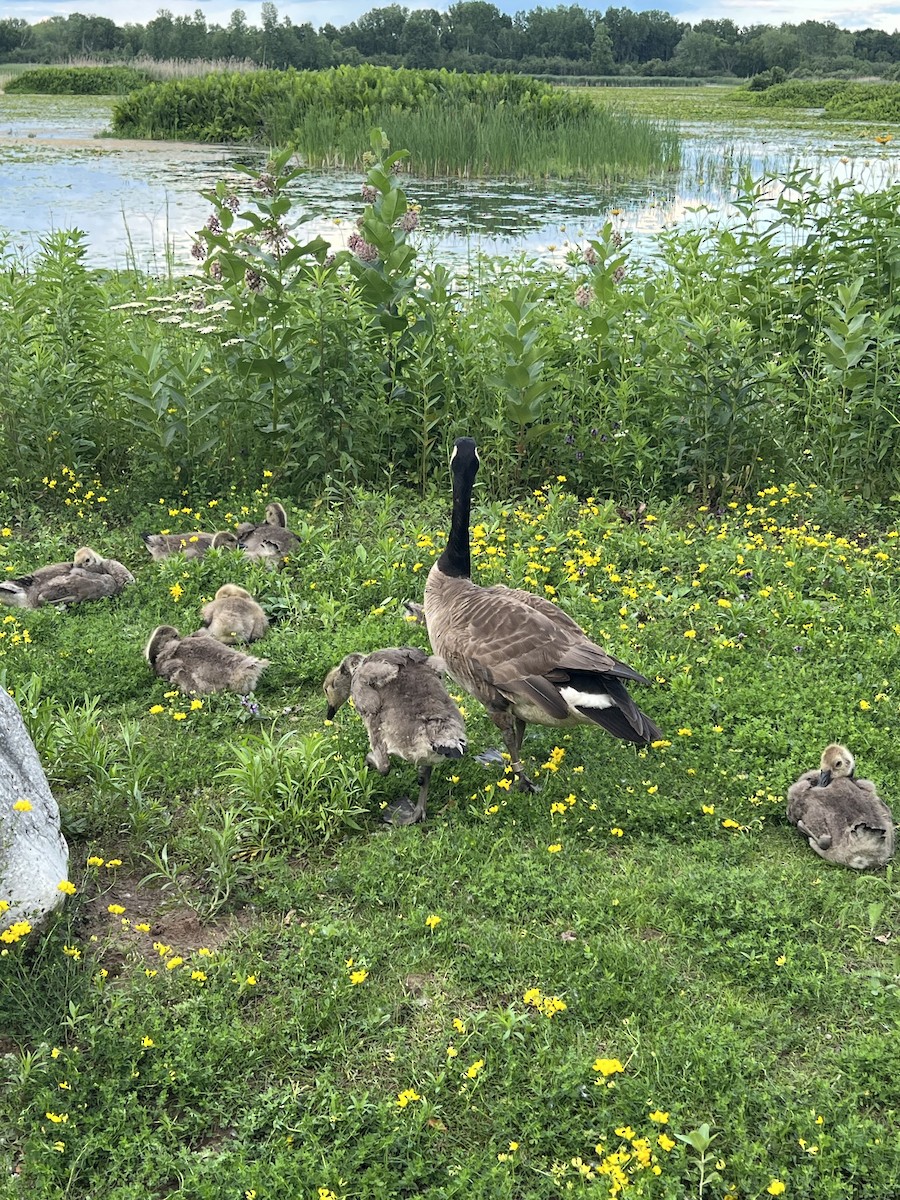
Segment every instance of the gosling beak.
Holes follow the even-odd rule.
[[[337,710],[335,706],[329,704],[327,708],[326,716],[325,720],[332,720],[334,717]]]
[[[830,783],[832,778],[832,774],[830,770],[821,770],[819,777],[818,786],[823,787],[828,786]]]

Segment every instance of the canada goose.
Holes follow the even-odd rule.
[[[152,633],[145,649],[145,657],[156,674],[170,681],[183,692],[210,693],[224,690],[245,694],[252,692],[269,661],[245,654],[219,642],[204,628],[183,639],[176,628],[171,626],[159,626]]]
[[[894,854],[895,839],[892,814],[880,798],[872,781],[855,779],[855,758],[844,745],[831,744],[822,752],[820,770],[806,772],[788,790],[787,818],[808,838],[809,846],[826,861],[860,870],[883,867]]]
[[[369,655],[349,654],[327,675],[323,686],[328,702],[327,716],[330,720],[341,705],[350,697],[368,732],[370,749],[365,762],[384,776],[389,772],[391,755],[416,765],[420,793],[415,806],[405,799],[388,809],[391,823],[406,825],[425,819],[428,789],[433,766],[448,758],[460,758],[466,751],[465,725],[460,712],[441,682],[442,662],[417,648],[399,647],[377,651]]]
[[[258,525],[249,525],[245,523],[239,526],[237,531],[238,545],[251,560],[264,562],[267,567],[276,569],[284,558],[299,546],[300,538],[287,528],[287,519],[285,509],[280,503],[272,502],[265,509],[265,523]]]
[[[475,440],[465,437],[456,441],[451,459],[453,503],[448,545],[428,572],[423,608],[432,650],[446,662],[448,674],[484,704],[505,741],[520,790],[535,790],[521,763],[521,747],[526,721],[557,727],[581,723],[596,723],[618,738],[644,745],[662,736],[660,730],[637,706],[621,681],[649,683],[647,679],[591,641],[573,619],[550,601],[532,593],[499,585],[481,587],[470,579],[469,526],[472,490],[479,463]]]
[[[0,602],[16,607],[35,609],[44,604],[73,604],[119,594],[126,585],[134,582],[134,576],[117,560],[104,558],[89,547],[80,547],[76,552],[72,562],[53,564],[37,569],[29,575],[0,582]]]
[[[155,534],[145,531],[140,535],[149,553],[156,562],[181,552],[187,560],[203,557],[210,548],[234,548],[238,545],[236,535],[227,530],[215,533],[198,531],[174,534]]]
[[[202,622],[208,629],[211,636],[224,643],[251,642],[264,636],[268,628],[268,620],[263,610],[248,591],[237,585],[228,583],[221,586],[217,591],[213,600],[206,604],[202,610]]]

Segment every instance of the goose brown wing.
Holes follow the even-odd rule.
[[[444,656],[452,640],[451,657],[459,655],[477,659],[482,670],[489,672],[489,681],[500,686],[516,680],[544,676],[552,683],[566,683],[574,673],[607,675],[639,682],[650,681],[591,641],[573,619],[552,603],[530,593],[499,586],[481,589],[474,585],[465,605],[454,613],[449,641],[442,640]]]

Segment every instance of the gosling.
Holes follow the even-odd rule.
[[[215,598],[202,608],[202,622],[212,637],[226,644],[241,642],[248,643],[263,637],[268,629],[269,623],[264,611],[248,591],[237,585],[228,583],[221,586],[216,593]]]
[[[0,582],[0,603],[27,609],[36,609],[46,604],[69,605],[119,594],[128,585],[134,582],[133,574],[117,560],[105,558],[88,546],[77,549],[72,562],[57,563],[40,568],[28,575]]]
[[[210,635],[206,629],[200,629],[184,639],[173,626],[159,626],[153,631],[145,649],[145,657],[156,674],[168,680],[185,693],[192,692],[202,694],[225,691],[247,694],[255,690],[261,673],[269,664],[269,660],[248,655],[223,644]]]
[[[875,869],[885,866],[894,854],[895,836],[891,812],[879,797],[873,782],[854,778],[855,758],[845,746],[831,743],[822,753],[820,770],[806,772],[788,790],[787,818],[808,838],[809,846],[826,861],[858,870]]]
[[[386,820],[396,825],[410,825],[425,820],[429,785],[433,767],[445,759],[458,759],[465,753],[467,746],[463,717],[441,682],[443,662],[417,648],[399,647],[363,654],[349,654],[326,677],[323,686],[328,702],[327,718],[331,719],[342,704],[350,697],[367,729],[370,746],[365,762],[384,776],[391,770],[390,756],[395,756],[416,766],[419,794],[415,806],[406,797],[388,807]]]
[[[260,561],[270,570],[278,569],[286,557],[300,545],[300,537],[287,528],[287,518],[285,509],[280,503],[272,502],[267,507],[265,513],[265,522],[259,526],[245,523],[238,527],[237,533],[238,545],[248,558],[254,561]]]
[[[185,559],[197,559],[203,557],[209,549],[235,549],[238,543],[236,535],[228,530],[214,533],[197,531],[177,534],[155,534],[145,531],[140,535],[153,561],[160,561],[177,553],[182,553]]]

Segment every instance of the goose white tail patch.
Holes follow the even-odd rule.
[[[602,709],[615,706],[615,701],[605,692],[584,692],[568,686],[559,687],[560,694],[572,711],[577,706],[581,706],[596,709]]]

